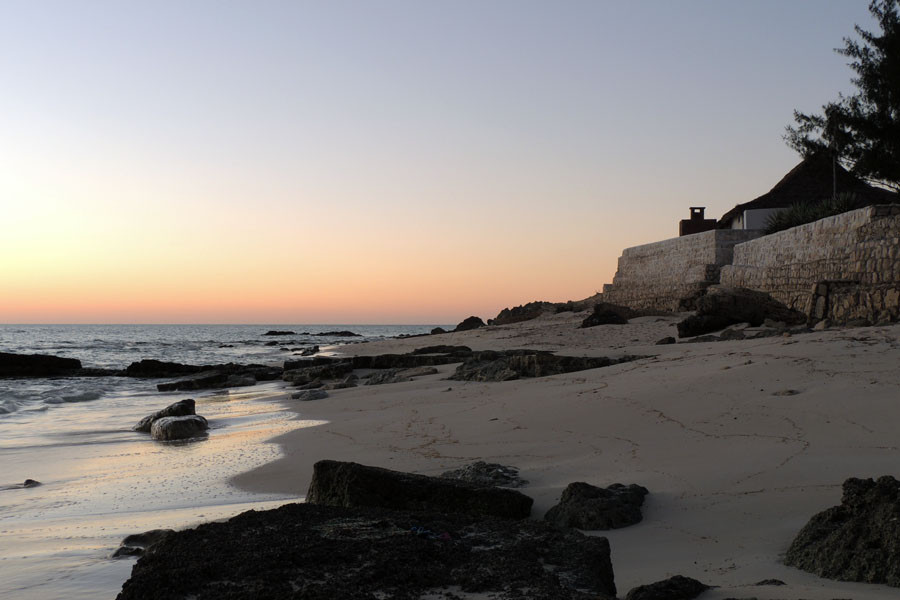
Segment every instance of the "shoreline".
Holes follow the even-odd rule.
[[[624,529],[593,533],[610,539],[616,581],[622,591],[679,573],[718,587],[703,597],[753,596],[759,598],[900,598],[900,590],[879,585],[836,582],[784,566],[779,559],[801,527],[817,512],[839,503],[841,483],[847,478],[895,474],[900,455],[892,425],[896,393],[900,386],[900,326],[829,330],[785,337],[656,346],[655,341],[672,334],[677,317],[641,317],[628,324],[576,329],[584,313],[562,313],[520,323],[428,337],[397,339],[351,345],[348,354],[401,353],[432,344],[467,345],[476,350],[522,348],[553,350],[562,355],[646,354],[653,357],[608,367],[553,376],[496,383],[445,381],[456,365],[441,365],[438,373],[409,382],[332,391],[327,399],[303,403],[286,399],[283,404],[299,418],[323,423],[267,440],[282,447],[282,458],[231,478],[230,483],[248,492],[305,495],[316,460],[343,460],[432,476],[478,459],[516,466],[529,484],[519,490],[535,499],[532,518],[541,518],[570,482],[641,484],[649,489],[642,523]],[[783,580],[787,586],[753,586],[755,582],[771,578]]]

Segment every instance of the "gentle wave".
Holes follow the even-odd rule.
[[[44,401],[47,404],[55,404],[70,403],[91,401],[100,399],[102,397],[102,393],[96,392],[82,392],[82,393],[60,396],[49,398]]]

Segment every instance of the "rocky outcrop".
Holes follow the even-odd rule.
[[[318,345],[314,345],[300,350],[300,356],[312,356],[316,354],[320,351],[320,347]]]
[[[459,367],[449,379],[458,380],[491,382],[506,381],[526,377],[540,377],[609,366],[617,363],[630,361],[643,357],[629,356],[618,358],[556,356],[548,352],[522,350],[518,351],[492,351],[476,352]]]
[[[428,366],[422,366],[406,369],[390,369],[378,371],[370,375],[366,380],[366,385],[373,385],[408,382],[417,377],[439,373],[436,368]]]
[[[804,324],[807,318],[803,313],[792,310],[774,299],[766,293],[747,289],[722,286],[712,286],[696,299],[696,314],[677,324],[679,337],[691,337],[717,331],[738,323],[747,323],[755,327],[761,326],[768,319],[788,324]]]
[[[436,335],[440,334],[447,333],[447,331],[441,327],[434,327],[430,332],[431,335]]]
[[[199,366],[170,362],[161,361],[153,359],[145,359],[130,364],[125,371],[125,375],[129,377],[142,378],[165,378],[178,377],[199,372],[212,368],[208,366]]]
[[[605,302],[598,302],[594,307],[591,315],[584,319],[580,327],[585,328],[609,324],[627,324],[629,320],[642,314],[628,307]]]
[[[691,600],[711,588],[710,587],[692,578],[677,575],[667,579],[649,584],[636,587],[629,591],[624,600]]]
[[[161,418],[153,422],[150,429],[151,438],[162,441],[168,441],[186,439],[198,436],[208,429],[208,425],[207,421],[204,417],[197,415],[187,415],[189,416],[165,417]]]
[[[476,316],[470,316],[458,324],[454,330],[455,332],[459,332],[471,330],[479,328],[486,326],[485,325],[484,321],[480,318]]]
[[[351,373],[354,367],[351,361],[330,361],[323,364],[291,368],[284,371],[282,375],[282,380],[298,385],[306,384],[318,379],[324,380],[341,378]],[[290,364],[292,367],[301,361],[286,361],[284,365]]]
[[[314,464],[314,474],[307,493],[306,503],[350,507],[380,507],[401,510],[433,510],[443,512],[457,512],[523,520],[529,516],[533,499],[513,490],[481,486],[458,480],[404,473],[350,462],[323,460]]]
[[[211,370],[197,373],[187,378],[173,382],[156,384],[158,391],[190,391],[217,388],[225,388],[251,386],[256,384],[256,379],[250,376],[237,374],[229,374],[228,372],[219,370]]]
[[[362,337],[361,335],[351,331],[343,330],[341,331],[331,331],[311,334],[315,336],[326,337]]]
[[[598,487],[582,482],[575,482],[568,485],[562,495],[560,502],[545,514],[545,519],[559,526],[591,530],[606,530],[626,527],[642,521],[641,507],[648,492],[646,488],[634,484],[628,485],[614,484],[604,488]]]
[[[503,325],[532,320],[547,312],[554,312],[556,307],[554,303],[539,301],[534,301],[526,304],[510,308],[504,308],[494,319],[487,321],[491,325]]]
[[[0,377],[44,377],[76,374],[82,367],[81,362],[73,358],[64,358],[55,356],[34,354],[29,355],[0,352]]]
[[[900,588],[900,482],[890,476],[883,476],[876,480],[851,478],[844,482],[841,504],[815,515],[801,530],[791,544],[785,557],[786,564],[832,579],[883,584]]]
[[[152,414],[145,417],[132,427],[132,430],[145,433],[150,432],[152,424],[157,420],[164,417],[195,415],[195,401],[192,399],[185,399],[172,404]]]
[[[193,598],[197,600],[228,600],[262,598],[269,600],[345,598],[421,598],[453,586],[465,595],[478,594],[504,600],[524,597],[563,600],[616,597],[616,590],[607,539],[586,536],[574,530],[561,530],[537,521],[500,519],[457,513],[396,511],[376,508],[350,508],[304,504],[289,504],[270,511],[248,511],[225,522],[216,522],[166,535],[139,559],[117,599],[122,600],[168,600],[172,598]]]
[[[291,394],[291,398],[295,400],[306,401],[313,401],[328,398],[329,394],[325,390],[319,389],[308,389]]]
[[[515,467],[481,461],[477,461],[462,467],[441,473],[442,478],[456,479],[483,486],[511,487],[512,488],[524,486],[529,482],[521,479],[517,468]]]

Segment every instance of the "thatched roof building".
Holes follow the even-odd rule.
[[[855,193],[860,206],[900,202],[900,195],[893,192],[869,185],[838,165],[835,173],[831,158],[825,155],[819,155],[805,159],[788,173],[767,193],[751,201],[736,206],[724,214],[716,226],[721,229],[763,229],[769,215],[793,204],[802,202],[811,203],[820,203],[833,197],[833,183],[836,176],[838,193]]]

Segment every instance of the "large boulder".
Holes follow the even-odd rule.
[[[787,551],[784,563],[829,579],[874,583],[900,587],[900,482],[890,476],[883,476],[876,480],[851,478],[844,482],[841,504],[817,514],[801,529]]]
[[[676,575],[667,579],[649,584],[636,587],[629,591],[624,600],[691,600],[711,588],[710,587],[694,579],[680,575]]]
[[[523,519],[529,517],[533,499],[513,490],[482,486],[458,480],[438,478],[400,472],[349,462],[324,460],[316,463],[306,499],[307,503],[351,507],[381,507],[400,510],[428,510],[444,512],[457,512],[515,519]]]
[[[185,375],[197,373],[210,368],[209,366],[197,366],[171,362],[161,361],[153,359],[143,359],[143,360],[131,363],[125,371],[126,376],[130,377],[147,378],[162,378],[177,377]]]
[[[641,507],[648,492],[647,488],[634,484],[628,485],[614,484],[604,488],[598,487],[582,482],[575,482],[568,485],[562,495],[560,502],[545,514],[545,519],[561,527],[573,527],[586,530],[606,530],[626,527],[642,521]]]
[[[263,598],[268,600],[354,598],[418,598],[444,596],[440,591],[455,587],[464,596],[492,597],[501,600],[532,598],[561,600],[612,599],[617,595],[607,539],[586,536],[575,530],[561,530],[542,522],[493,518],[457,513],[396,511],[376,508],[350,508],[305,504],[288,504],[273,510],[245,512],[225,522],[215,522],[165,535],[137,561],[117,600],[167,600],[178,597],[199,600],[228,600]]]
[[[585,328],[609,324],[627,324],[629,320],[642,314],[628,307],[604,302],[599,302],[594,305],[592,314],[584,319],[580,327]]]
[[[150,433],[152,438],[161,441],[181,440],[198,436],[208,429],[208,422],[204,417],[197,415],[187,415],[189,416],[165,417],[161,418],[153,422],[151,426]]]
[[[132,430],[145,433],[150,432],[153,422],[163,417],[195,415],[195,401],[192,399],[185,399],[172,404],[152,414],[145,417],[132,427]]]
[[[696,315],[681,322],[677,326],[680,337],[689,337],[713,332],[738,323],[747,323],[755,327],[761,326],[766,319],[793,324],[805,323],[807,318],[803,313],[791,309],[772,298],[769,294],[754,290],[724,286],[712,286],[707,288],[704,294],[696,298]]]
[[[484,321],[480,318],[476,316],[470,316],[458,324],[454,330],[454,331],[459,332],[471,330],[479,328],[486,326],[485,325]]]
[[[81,362],[77,359],[35,354],[29,355],[0,352],[0,377],[44,377],[70,374],[81,369]]]

